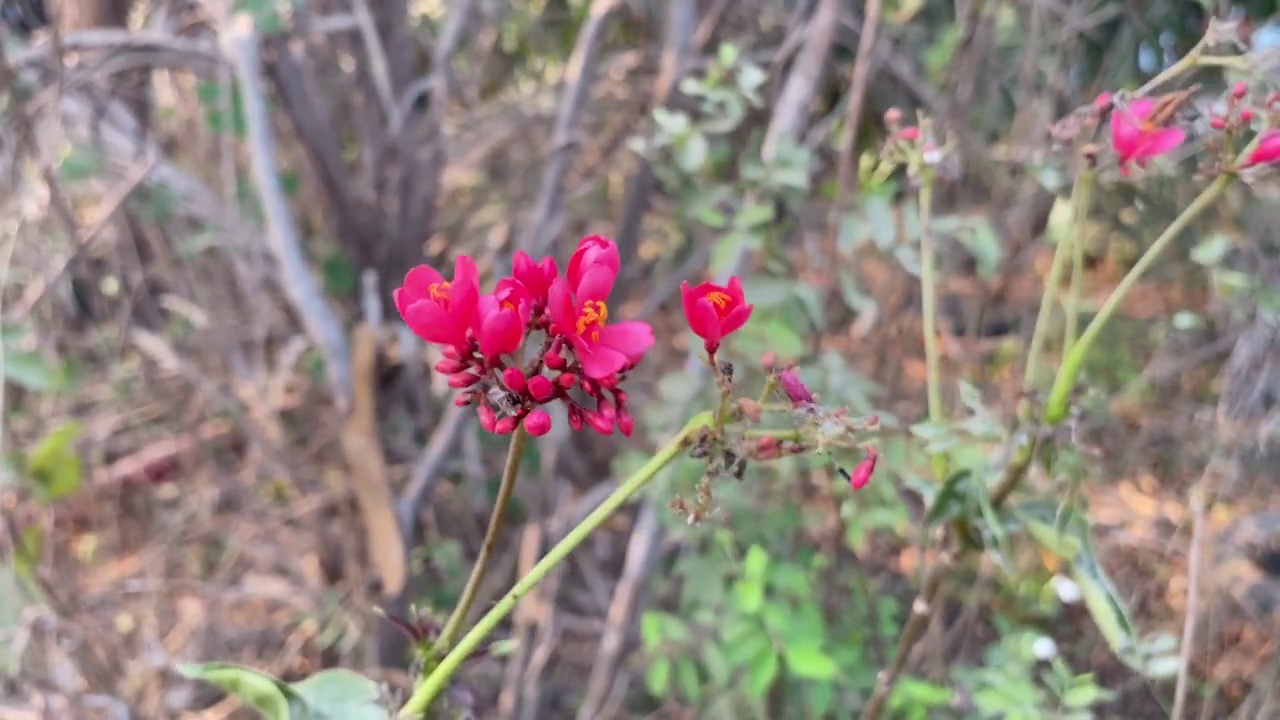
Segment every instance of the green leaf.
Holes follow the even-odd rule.
[[[788,670],[791,675],[801,678],[813,680],[828,680],[834,678],[838,672],[838,667],[834,660],[820,648],[816,646],[793,646],[785,647],[784,652]]]
[[[177,667],[178,672],[188,678],[202,680],[217,686],[229,693],[235,695],[259,711],[266,720],[312,720],[305,703],[290,686],[268,675],[249,668],[229,663],[212,662],[203,664],[182,664]]]
[[[701,684],[696,664],[690,656],[683,656],[676,661],[676,677],[681,693],[685,699],[692,703],[697,703],[701,696]]]
[[[761,581],[743,579],[735,582],[735,591],[738,609],[749,615],[753,615],[759,612],[764,604],[765,584]]]
[[[830,715],[835,699],[835,687],[833,683],[827,682],[818,682],[812,684],[806,693],[810,711],[815,717],[826,717]]]
[[[722,648],[717,643],[707,642],[702,645],[702,654],[703,666],[712,682],[718,686],[726,686],[730,683],[732,674],[729,661]]]
[[[763,697],[767,693],[777,677],[780,665],[778,655],[771,646],[753,659],[747,673],[746,684],[746,690],[749,696],[757,698]]]
[[[51,431],[27,454],[25,462],[27,475],[38,498],[46,502],[52,502],[70,495],[78,490],[82,481],[82,462],[75,450],[74,443],[81,430],[80,424],[74,421],[66,423]]]
[[[770,558],[767,552],[758,544],[753,544],[748,550],[743,562],[743,577],[748,580],[761,583],[765,581],[770,562]]]
[[[1115,654],[1124,662],[1140,672],[1144,669],[1136,661],[1135,652],[1137,641],[1132,622],[1112,583],[1087,545],[1071,562],[1072,577],[1080,587],[1086,607],[1102,635]]]
[[[60,377],[42,355],[36,352],[21,352],[5,348],[3,363],[5,379],[29,390],[41,392],[52,390],[60,385]]]
[[[1097,686],[1091,683],[1078,685],[1068,689],[1062,697],[1063,704],[1072,709],[1082,709],[1087,708],[1105,699],[1105,691]]]
[[[774,219],[774,209],[772,205],[760,203],[752,203],[746,205],[739,210],[735,218],[735,223],[740,230],[751,230],[770,222]]]
[[[972,471],[964,470],[950,475],[938,491],[929,508],[925,518],[927,526],[934,526],[943,521],[963,516],[969,492],[969,484],[972,479]]]
[[[742,630],[725,639],[725,656],[735,666],[748,666],[754,663],[757,657],[767,651],[773,653],[772,642],[768,636],[759,625],[748,619]]]
[[[676,161],[681,170],[688,174],[694,174],[703,169],[710,153],[710,148],[707,138],[701,132],[692,132],[682,136],[676,143]]]
[[[292,689],[310,709],[310,720],[387,720],[390,713],[380,704],[381,694],[379,687],[373,680],[346,669],[336,668],[319,672],[304,680],[292,685]]]
[[[863,208],[865,219],[873,241],[879,249],[884,250],[894,246],[897,241],[897,225],[891,200],[887,195],[870,195],[864,203]]]
[[[656,698],[664,698],[668,695],[672,670],[671,658],[660,657],[655,659],[648,669],[645,680],[646,688],[650,695]]]
[[[641,634],[644,649],[649,652],[653,652],[661,645],[663,638],[663,625],[660,613],[653,611],[646,611],[641,618]]]

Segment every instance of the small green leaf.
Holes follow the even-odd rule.
[[[703,169],[710,153],[710,148],[707,138],[701,132],[692,132],[682,136],[675,144],[677,163],[682,171],[692,175]]]
[[[752,621],[746,630],[735,634],[732,639],[726,638],[725,649],[726,658],[735,666],[747,666],[752,665],[757,657],[765,652],[773,652],[772,642],[759,626]]]
[[[303,701],[310,710],[310,720],[388,720],[389,714],[380,703],[381,695],[378,685],[370,679],[346,669],[336,668],[319,672],[304,680],[292,685],[292,689]]]
[[[236,696],[259,711],[266,720],[297,720],[303,718],[309,720],[305,702],[286,684],[268,675],[249,668],[229,663],[212,662],[203,664],[184,664],[177,667],[178,672],[186,677],[211,683]]]
[[[964,515],[965,506],[969,491],[969,484],[972,478],[972,471],[964,470],[949,476],[937,493],[929,508],[925,518],[927,526],[934,526],[943,521]]]
[[[646,688],[650,695],[656,698],[664,698],[668,695],[672,670],[672,664],[670,658],[664,657],[657,657],[649,667],[645,677]]]
[[[749,696],[757,698],[763,697],[767,693],[777,677],[780,665],[778,655],[771,646],[755,657],[752,661],[747,673],[746,684],[746,690]]]
[[[644,649],[649,652],[653,652],[661,645],[663,638],[662,630],[663,626],[662,619],[659,613],[654,611],[646,611],[641,618],[641,635]]]
[[[702,645],[702,654],[703,666],[712,682],[718,686],[727,686],[731,680],[732,673],[728,659],[723,650],[717,643],[707,642]]]
[[[82,429],[78,422],[68,422],[49,432],[27,455],[25,463],[27,473],[37,497],[46,502],[52,502],[70,495],[79,489],[82,479],[82,462],[74,447],[74,442]]]
[[[692,703],[697,703],[701,696],[701,683],[696,664],[690,656],[682,656],[676,663],[676,677],[681,693],[685,699]]]
[[[54,369],[39,353],[17,351],[6,348],[3,360],[4,378],[26,389],[40,392],[52,390],[59,386],[59,376]]]
[[[735,583],[735,593],[739,610],[748,615],[753,615],[759,612],[764,605],[765,587],[762,581],[742,579]]]
[[[828,680],[835,677],[838,672],[838,667],[834,660],[817,646],[788,646],[784,651],[788,670],[791,675],[801,678],[813,680]]]
[[[774,210],[771,205],[760,203],[752,203],[746,205],[739,210],[735,218],[736,225],[743,230],[750,230],[770,222],[774,219]]]
[[[769,568],[770,560],[768,553],[758,544],[754,544],[748,550],[743,562],[743,577],[748,580],[761,583],[765,580]]]

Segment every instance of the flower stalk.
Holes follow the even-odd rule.
[[[521,598],[534,588],[595,530],[645,487],[673,460],[677,457],[702,430],[712,425],[713,413],[703,412],[690,419],[681,431],[664,446],[642,467],[623,483],[590,514],[558,543],[487,612],[466,635],[458,641],[416,688],[397,716],[403,720],[421,717],[444,689],[463,661],[478,649],[487,636],[512,612]]]
[[[506,511],[510,503],[519,473],[520,464],[529,435],[522,424],[514,430],[509,445],[501,481],[482,545],[461,596],[435,644],[433,655],[439,657],[448,651],[473,605],[481,583],[493,555]]]

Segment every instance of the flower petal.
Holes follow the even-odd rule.
[[[726,336],[740,329],[749,319],[753,311],[754,305],[747,305],[734,308],[730,313],[720,320],[720,331],[722,336]]]
[[[553,329],[556,333],[564,335],[574,335],[576,320],[572,296],[567,281],[562,278],[557,278],[551,285],[548,294],[548,307],[553,323]]]
[[[584,374],[593,379],[605,378],[615,374],[628,364],[629,360],[623,353],[602,344],[592,345],[584,342],[580,345],[574,342],[575,351],[582,366]]]
[[[478,335],[481,353],[488,358],[493,358],[500,355],[512,353],[518,348],[523,336],[522,325],[518,313],[512,310],[501,309],[489,314],[485,319]]]
[[[406,324],[423,340],[430,343],[453,345],[465,344],[466,340],[465,326],[459,326],[445,309],[431,300],[420,300],[409,306],[404,316]]]
[[[418,265],[407,272],[402,288],[397,289],[394,293],[398,311],[403,316],[408,307],[418,300],[430,298],[430,285],[443,283],[444,279],[439,272],[429,265]]]
[[[740,306],[745,304],[745,295],[740,280],[736,275],[729,279],[727,288],[726,289],[731,298],[733,306]]]
[[[709,343],[718,343],[723,336],[720,321],[711,302],[704,297],[700,297],[695,300],[692,315],[688,318],[690,326],[694,333]]]
[[[578,285],[575,289],[576,299],[579,304],[595,301],[605,301],[610,294],[616,278],[616,272],[602,265],[593,265],[584,269]]]
[[[623,353],[630,362],[637,362],[654,345],[655,339],[651,325],[644,322],[631,320],[607,325],[600,331],[600,344]]]
[[[1149,133],[1144,137],[1142,145],[1137,154],[1142,157],[1147,158],[1158,156],[1169,152],[1181,145],[1186,140],[1186,131],[1178,127],[1171,127]]]
[[[1146,98],[1142,98],[1130,102],[1125,109],[1133,118],[1140,122],[1148,119],[1155,109],[1156,105],[1154,100]]]

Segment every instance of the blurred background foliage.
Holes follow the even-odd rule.
[[[637,510],[610,525],[515,613],[504,649],[467,666],[461,690],[480,717],[851,718],[891,659],[923,569],[939,561],[929,534],[954,517],[976,518],[988,551],[962,566],[888,705],[891,717],[1165,717],[1177,668],[1190,662],[1201,717],[1262,717],[1276,685],[1272,646],[1279,589],[1262,547],[1279,534],[1266,429],[1221,436],[1223,376],[1239,363],[1264,420],[1274,405],[1276,212],[1267,198],[1235,194],[1147,279],[1086,369],[1086,387],[1052,477],[1035,477],[1017,505],[996,511],[983,489],[1007,437],[1048,251],[1060,235],[1070,178],[1046,128],[1103,90],[1135,89],[1197,44],[1213,15],[1234,21],[1251,57],[1280,45],[1276,3],[1199,0],[886,0],[851,128],[849,105],[868,3],[831,0],[324,0],[80,1],[92,19],[75,18],[73,1],[2,0],[3,320],[4,571],[0,595],[7,696],[95,712],[120,707],[143,717],[230,717],[238,706],[182,679],[173,663],[218,659],[247,663],[290,680],[339,664],[406,688],[404,652],[370,607],[448,609],[459,595],[501,473],[502,440],[482,435],[426,370],[433,361],[381,303],[411,265],[471,253],[491,279],[518,248],[561,254],[586,232],[615,236],[626,257],[620,313],[652,322],[662,340],[633,382],[639,429],[634,439],[552,436],[530,454],[488,601],[713,394],[694,358],[677,303],[679,282],[737,271],[757,311],[727,350],[745,387],[758,385],[765,351],[792,362],[825,403],[881,418],[881,465],[871,486],[852,495],[835,469],[857,457],[790,458],[714,485],[714,513],[694,525],[666,508],[700,481],[695,463],[673,467]],[[917,203],[901,178],[842,187],[838,166],[876,151],[890,107],[926,113],[955,140],[931,229],[943,241],[943,329],[951,423],[924,423]],[[273,170],[306,259],[338,324],[375,330],[377,366],[353,364],[352,395],[376,397],[375,441],[386,459],[344,457],[337,438],[353,427],[335,401],[334,355],[315,342],[271,243],[279,222],[252,171]],[[1200,186],[1185,157],[1173,173],[1101,192],[1089,233],[1087,305],[1093,307]],[[1180,658],[1177,639],[1187,610],[1188,491],[1215,450],[1236,458],[1234,481],[1213,521],[1213,567],[1197,593],[1208,632]],[[236,12],[252,16],[275,155],[264,160],[230,42]],[[1275,73],[1202,72],[1192,123],[1238,78],[1276,91]],[[377,558],[405,551],[410,583],[388,588]],[[924,453],[945,453],[954,474],[936,483]],[[406,547],[371,547],[390,523]]]

